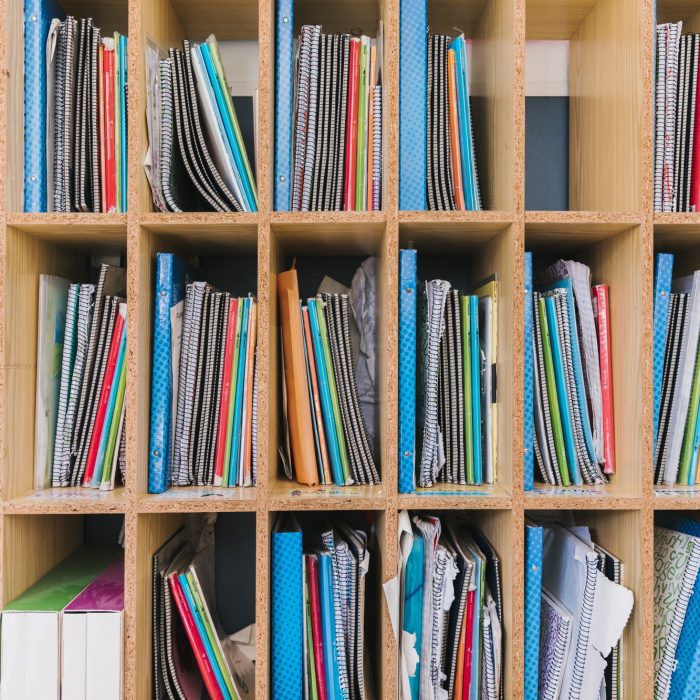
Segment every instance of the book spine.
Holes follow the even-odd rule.
[[[663,372],[669,320],[669,307],[671,295],[671,284],[674,256],[670,254],[659,253],[656,257],[654,306],[653,351],[653,379],[654,403],[653,408],[654,446],[657,442],[658,426],[663,386]]]
[[[607,285],[597,285],[592,288],[595,317],[598,334],[601,374],[602,409],[603,415],[604,474],[614,474],[616,469],[615,455],[614,420],[613,401],[612,368],[609,307],[609,289]]]
[[[524,489],[530,491],[534,489],[534,432],[533,399],[534,376],[533,371],[533,300],[532,277],[532,253],[525,253],[524,262],[524,374],[523,438],[524,472]]]
[[[692,127],[694,131],[692,153],[690,154],[691,162],[690,196],[689,201],[691,211],[700,211],[700,110],[697,104],[697,99],[700,92],[699,88],[692,97],[695,101],[695,114],[694,123]],[[700,62],[698,62],[696,77],[696,88],[700,86]]]
[[[115,80],[114,71],[114,52],[112,39],[105,39],[104,58],[104,73],[105,133],[104,139],[105,143],[105,212],[116,212],[116,165],[115,142],[115,106],[113,85]]]
[[[318,563],[315,557],[311,556],[306,558],[307,562],[307,572],[311,613],[312,637],[317,684],[318,700],[326,700],[327,696],[326,679],[324,664],[322,627],[320,602],[319,581]]]
[[[238,304],[238,298],[233,298],[229,300],[227,335],[225,343],[224,368],[220,411],[218,419],[216,452],[215,450],[215,462],[214,485],[221,486],[223,482],[224,458],[226,452],[228,419],[231,390],[232,370],[236,331],[236,324]]]
[[[278,0],[276,20],[275,89],[275,162],[274,205],[275,211],[289,211],[291,202],[293,98],[293,86],[294,82],[293,69],[294,62],[293,51],[293,0]]]
[[[346,134],[345,179],[344,210],[349,211],[355,210],[355,191],[357,171],[358,110],[359,106],[360,54],[360,40],[354,37],[350,42],[350,55],[347,92],[348,96],[348,102]]]

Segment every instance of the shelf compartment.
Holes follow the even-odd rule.
[[[388,299],[397,298],[394,291],[389,298],[390,280],[395,277],[392,269],[396,263],[391,246],[390,228],[379,224],[370,227],[360,224],[350,226],[343,235],[328,230],[325,224],[307,227],[296,236],[289,232],[297,230],[294,224],[272,224],[269,234],[268,258],[270,286],[267,346],[269,350],[269,361],[267,381],[268,397],[276,397],[267,404],[268,441],[268,493],[285,500],[294,492],[294,498],[318,500],[325,498],[341,500],[345,498],[383,498],[386,493],[388,475],[384,465],[396,463],[393,449],[390,454],[387,434],[388,406],[386,376],[393,361],[389,341],[393,336],[391,314],[387,312]],[[326,274],[348,288],[357,269],[368,256],[377,256],[377,318],[386,322],[378,323],[376,386],[378,418],[376,422],[379,448],[374,460],[382,483],[376,486],[363,487],[356,485],[341,487],[332,484],[310,487],[286,479],[277,450],[278,440],[282,434],[281,397],[282,386],[280,333],[278,314],[276,274],[289,269],[296,258],[301,300],[315,296],[319,285]]]
[[[516,255],[515,228],[507,223],[476,224],[468,225],[445,221],[444,225],[426,224],[399,224],[399,246],[402,250],[411,244],[418,252],[418,282],[439,278],[450,281],[453,287],[470,293],[494,275],[498,285],[496,391],[496,431],[495,488],[486,484],[473,487],[477,498],[500,498],[512,492],[513,485],[512,476],[514,422],[516,394],[513,387],[514,367],[514,337],[521,332],[514,322],[514,274]],[[445,499],[462,499],[472,487],[438,483],[430,489],[421,489],[419,498],[429,498],[429,492],[437,492]],[[448,495],[453,488],[456,496]]]
[[[691,0],[657,0],[656,5],[657,14],[656,19],[657,24],[683,21],[683,33],[691,33],[700,31],[700,9],[697,4]]]
[[[35,395],[36,390],[39,275],[44,274],[58,275],[79,282],[91,280],[91,263],[97,264],[103,256],[120,260],[123,266],[126,261],[126,228],[118,226],[101,231],[93,231],[90,225],[73,225],[66,228],[42,227],[28,230],[7,226],[5,242],[5,281],[3,290],[5,355],[4,425],[6,438],[5,464],[2,493],[6,500],[28,495],[34,488]],[[99,503],[105,498],[93,490],[93,498],[80,496],[81,501]]]
[[[257,526],[255,513],[218,513],[214,527],[215,547],[215,594],[218,616],[226,634],[231,634],[256,621],[256,536]],[[153,650],[152,641],[153,607],[152,603],[153,579],[153,555],[173,534],[186,524],[187,512],[138,514],[136,524],[135,568],[140,573],[136,577],[135,616],[135,673],[136,685],[134,697],[151,697],[153,682]]]
[[[611,483],[598,498],[639,497],[650,472],[651,437],[645,429],[645,406],[651,391],[650,377],[645,377],[647,359],[651,349],[645,337],[647,286],[643,227],[637,225],[581,223],[570,225],[525,223],[525,250],[533,252],[533,278],[536,283],[540,270],[562,257],[579,261],[589,266],[593,284],[609,284],[615,433],[616,472],[611,478]],[[538,483],[540,493],[566,498],[565,488],[555,492]],[[591,486],[576,491],[584,494]],[[599,492],[593,487],[591,494]]]
[[[568,171],[569,175],[568,208],[574,210],[607,210],[640,211],[643,205],[645,188],[651,173],[645,172],[644,146],[647,135],[644,121],[646,78],[643,58],[650,44],[646,35],[645,5],[634,0],[554,0],[526,0],[526,40],[569,40],[568,103]],[[539,153],[529,152],[527,158],[537,158]]]
[[[134,301],[129,311],[139,339],[136,352],[136,369],[138,380],[135,400],[130,404],[136,406],[137,463],[139,468],[136,478],[136,492],[139,498],[146,497],[145,503],[163,504],[177,501],[198,502],[203,493],[216,494],[219,490],[206,487],[196,495],[187,493],[191,487],[171,487],[171,492],[154,497],[147,494],[149,456],[151,373],[153,358],[153,327],[157,253],[175,253],[194,263],[202,273],[202,277],[220,290],[243,296],[250,292],[256,294],[258,289],[257,244],[257,227],[252,224],[240,225],[219,223],[214,225],[185,223],[174,227],[151,224],[141,227],[137,237],[130,249],[130,262],[135,272],[130,277],[129,296]],[[229,492],[231,501],[255,501],[255,492],[248,496],[238,496],[236,488],[220,489]]]

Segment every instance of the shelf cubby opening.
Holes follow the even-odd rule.
[[[652,612],[645,608],[643,597],[643,568],[642,559],[644,548],[642,532],[644,521],[641,510],[558,510],[556,511],[527,511],[524,516],[546,527],[547,523],[558,522],[565,527],[584,526],[589,528],[592,542],[602,547],[622,562],[623,574],[622,585],[632,591],[634,598],[634,603],[630,617],[624,629],[622,638],[623,660],[622,669],[623,675],[621,683],[629,697],[647,697],[642,693],[644,671],[642,663],[642,623]],[[644,571],[648,571],[648,562],[644,563]]]
[[[218,513],[214,527],[214,560],[216,611],[224,631],[228,636],[256,623],[256,513]],[[207,515],[193,515],[182,512],[157,513],[141,514],[137,517],[136,548],[136,566],[139,572],[136,582],[136,601],[135,605],[136,623],[135,655],[136,671],[136,696],[141,697],[151,697],[153,685],[153,556],[181,527],[188,527],[188,518],[207,518]]]
[[[233,101],[252,171],[259,189],[255,150],[254,95],[258,87],[259,72],[258,58],[259,4],[256,0],[208,0],[203,4],[194,5],[182,0],[152,0],[141,4],[141,44],[139,48],[139,60],[143,61],[148,44],[152,43],[165,53],[171,48],[182,49],[182,41],[203,42],[211,33],[215,36],[218,44],[225,74],[232,92]],[[148,147],[148,135],[145,111],[147,90],[145,66],[138,82],[144,112],[139,117],[139,161],[138,165],[139,191],[138,203],[141,212],[157,212],[153,202],[151,190],[143,166]]]
[[[568,41],[568,105],[552,105],[552,109],[541,109],[533,102],[526,116],[526,208],[537,210],[556,207],[555,202],[568,201],[567,209],[590,211],[641,211],[644,190],[651,174],[642,172],[642,153],[646,136],[643,119],[644,63],[640,60],[629,60],[630,55],[641,56],[648,38],[644,36],[644,6],[634,0],[587,0],[581,3],[570,0],[526,0],[526,41]],[[552,198],[550,188],[561,189],[561,173],[568,171],[568,192],[563,192],[559,198]],[[569,145],[555,150],[547,147],[548,138]],[[528,117],[547,122],[527,124]],[[568,156],[568,164],[561,161]]]
[[[5,121],[7,151],[5,165],[5,204],[7,212],[23,212],[24,154],[24,18],[24,5],[22,0],[9,0],[5,7],[4,19],[6,24],[5,37],[7,42],[5,56],[8,66],[7,77]],[[102,36],[108,36],[117,31],[128,36],[128,0],[98,0],[94,2],[83,0],[61,0],[57,3],[65,13],[78,19],[92,17],[94,24],[102,30]],[[45,177],[43,172],[36,177]]]
[[[201,274],[198,278],[208,282],[220,291],[243,297],[250,293],[258,295],[257,241],[257,228],[255,224],[194,224],[174,221],[167,223],[154,223],[141,227],[138,241],[133,250],[138,292],[134,292],[137,334],[140,340],[137,351],[138,380],[137,397],[138,473],[136,477],[136,494],[145,501],[144,508],[157,507],[157,503],[198,502],[197,509],[206,508],[206,503],[212,500],[237,502],[241,509],[254,508],[257,488],[227,488],[208,486],[171,487],[163,494],[148,494],[149,437],[151,414],[151,376],[153,357],[153,334],[157,253],[174,253],[191,263]],[[258,461],[258,473],[263,468]],[[258,316],[258,329],[262,323]]]
[[[401,496],[420,507],[420,499],[435,499],[475,497],[506,498],[512,493],[512,443],[515,395],[513,389],[513,337],[518,332],[513,323],[515,249],[515,232],[510,224],[467,224],[450,222],[442,225],[401,223],[399,231],[399,246],[401,250],[412,246],[417,252],[418,284],[435,279],[443,279],[450,282],[453,288],[471,294],[488,282],[496,281],[496,347],[495,390],[494,461],[495,483],[469,486],[437,482],[432,488],[417,488],[415,496]]]
[[[270,321],[267,329],[271,363],[268,368],[268,396],[277,397],[277,401],[270,401],[268,407],[269,444],[268,449],[268,496],[272,498],[349,499],[382,499],[386,491],[387,474],[384,464],[394,464],[395,454],[388,455],[385,433],[387,427],[385,381],[389,358],[387,343],[390,333],[387,309],[388,280],[394,278],[389,266],[395,264],[395,257],[389,252],[388,231],[383,224],[331,223],[302,226],[293,223],[273,224],[270,236]],[[314,296],[326,275],[348,289],[360,264],[371,256],[376,257],[376,309],[378,331],[375,376],[375,418],[374,427],[366,425],[368,436],[375,434],[373,455],[381,483],[377,485],[353,485],[340,487],[333,484],[308,486],[286,478],[278,451],[278,445],[283,438],[282,395],[282,364],[276,274],[289,269],[295,260],[301,301]]]
[[[79,487],[35,490],[34,483],[36,374],[37,370],[37,341],[39,322],[39,277],[43,274],[60,276],[75,282],[96,282],[101,262],[126,267],[126,229],[121,226],[46,226],[38,225],[25,228],[7,227],[5,245],[4,324],[6,365],[4,369],[6,383],[4,427],[7,435],[13,436],[6,444],[6,460],[3,475],[3,497],[8,500],[27,497],[26,503],[41,503],[50,508],[52,502],[74,498],[119,508],[124,496],[124,488],[116,485],[114,491],[99,491]]]
[[[124,517],[120,515],[30,514],[4,515],[2,607],[6,606],[82,545],[91,545],[117,548],[121,542]]]
[[[526,494],[526,498],[543,494],[562,496],[639,497],[650,466],[650,442],[644,424],[645,404],[651,391],[651,382],[644,378],[644,360],[646,344],[644,339],[645,315],[642,302],[646,295],[642,261],[644,253],[643,233],[640,226],[625,224],[578,223],[569,225],[539,222],[526,224],[525,237],[525,250],[533,253],[533,282],[536,290],[540,272],[559,259],[573,260],[586,264],[591,270],[591,285],[608,284],[609,291],[615,450],[616,472],[609,476],[610,484],[597,486],[563,487],[547,486],[537,481],[538,470],[535,464],[536,491]]]

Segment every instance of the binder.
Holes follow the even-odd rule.
[[[653,349],[653,379],[654,403],[653,407],[654,435],[654,446],[657,440],[660,404],[661,400],[663,370],[669,319],[669,306],[671,294],[671,284],[674,258],[672,254],[658,253],[656,257],[655,271]]]
[[[539,656],[540,619],[542,591],[542,562],[543,528],[530,522],[526,522],[525,531],[525,549],[524,640],[524,700],[538,700]]]
[[[524,489],[531,492],[534,488],[534,441],[533,394],[534,381],[533,358],[533,298],[532,253],[526,252],[524,256],[524,344],[523,348],[524,378],[523,434],[524,476]],[[527,653],[525,659],[529,658]]]
[[[274,207],[276,211],[290,211],[291,205],[293,99],[293,86],[294,82],[293,69],[293,43],[293,0],[277,0],[275,31],[276,40],[275,63],[275,164]]]
[[[427,157],[426,138],[427,74],[427,0],[400,0],[400,40],[399,75],[400,87],[399,137],[399,210],[426,210],[426,161]]]
[[[413,493],[416,489],[416,325],[418,281],[418,252],[414,250],[400,250],[399,255],[399,485],[399,493]]]

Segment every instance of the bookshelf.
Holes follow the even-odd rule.
[[[0,527],[1,549],[0,603],[8,603],[83,541],[88,519],[113,515],[124,517],[126,562],[125,698],[151,697],[151,555],[190,512],[248,513],[255,521],[256,698],[269,698],[269,536],[278,511],[375,511],[379,548],[372,560],[378,654],[372,661],[379,697],[397,697],[397,647],[380,585],[395,575],[398,510],[468,510],[502,557],[505,603],[505,698],[522,698],[524,514],[570,508],[579,522],[593,526],[598,541],[623,559],[636,604],[625,634],[625,685],[628,698],[653,697],[653,517],[658,509],[698,510],[700,493],[678,487],[655,493],[652,481],[652,287],[654,250],[669,249],[694,265],[700,252],[700,214],[652,214],[654,0],[429,0],[429,22],[435,32],[461,27],[473,42],[476,144],[486,210],[479,212],[414,212],[398,210],[398,0],[296,0],[295,23],[319,22],[329,31],[363,28],[371,34],[380,17],[384,24],[385,146],[383,212],[272,212],[274,49],[274,0],[94,0],[68,0],[65,9],[78,15],[90,13],[100,25],[129,35],[129,213],[122,215],[22,214],[22,0],[4,0],[0,24],[0,417]],[[147,494],[154,253],[168,250],[232,260],[232,270],[245,268],[246,288],[258,294],[260,364],[258,487],[253,489],[174,489],[158,497]],[[459,258],[474,279],[496,271],[500,279],[499,354],[498,484],[482,491],[397,494],[397,339],[398,249],[411,240],[424,255]],[[275,276],[291,257],[328,259],[331,269],[351,274],[358,256],[377,255],[381,317],[379,351],[381,450],[379,487],[312,489],[285,481],[278,464],[279,346]],[[608,489],[522,491],[523,254],[526,249],[544,257],[572,253],[591,264],[595,276],[611,285],[614,384],[619,472]],[[38,274],[81,272],[87,255],[123,255],[128,274],[127,486],[110,493],[66,489],[36,493],[32,490]],[[146,148],[144,48],[149,37],[165,49],[184,38],[202,39],[213,31],[219,40],[258,41],[259,143],[256,168],[260,207],[258,214],[155,213],[142,164]],[[524,211],[524,41],[531,39],[570,39],[570,211]],[[658,21],[683,19],[700,29],[698,0],[658,0]]]

